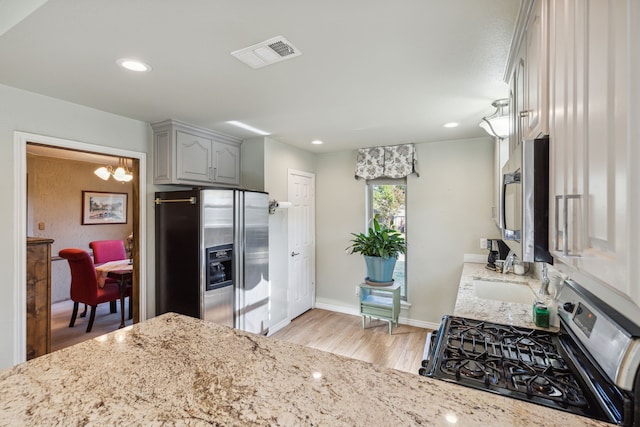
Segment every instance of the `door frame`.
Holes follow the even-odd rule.
[[[310,255],[311,265],[312,286],[311,309],[315,308],[316,302],[316,234],[315,230],[316,220],[316,189],[315,187],[316,177],[315,173],[306,172],[292,169],[287,169],[287,186],[288,200],[292,200],[289,191],[291,183],[291,175],[299,175],[307,177],[311,179],[313,189],[312,208],[311,206],[312,218],[311,222],[313,239],[312,252]],[[290,292],[292,284],[291,275],[292,270],[290,253],[292,252],[292,223],[291,216],[288,216],[288,226],[287,233],[288,237],[287,248],[287,298],[290,302]],[[287,317],[290,322],[292,320],[291,313],[291,306],[287,303]]]
[[[93,144],[30,133],[14,131],[14,195],[13,199],[14,219],[13,247],[17,248],[16,255],[17,261],[13,279],[14,311],[14,365],[26,361],[26,278],[27,198],[27,174],[26,147],[29,142],[47,145],[58,148],[92,152],[100,154],[131,158],[139,160],[138,181],[138,214],[139,220],[138,229],[133,232],[137,234],[138,246],[138,263],[139,293],[138,297],[139,321],[145,320],[147,316],[147,280],[146,273],[147,269],[146,242],[146,178],[147,172],[146,153]]]

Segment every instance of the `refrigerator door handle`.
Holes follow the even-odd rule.
[[[155,204],[158,205],[165,203],[187,203],[194,204],[198,203],[196,197],[189,197],[191,198],[181,199],[166,199],[156,198],[154,201]]]

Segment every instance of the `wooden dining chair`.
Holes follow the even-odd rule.
[[[90,317],[87,327],[86,332],[90,332],[94,323],[96,308],[98,304],[106,302],[117,301],[120,297],[120,289],[118,283],[106,282],[103,288],[99,287],[94,263],[88,253],[82,249],[72,248],[68,248],[60,251],[59,256],[67,260],[71,271],[71,277],[70,296],[74,305],[69,327],[73,327],[77,316],[78,308],[79,303],[84,303],[91,307]]]
[[[90,242],[89,245],[93,252],[94,264],[102,264],[107,262],[127,259],[125,246],[123,240],[99,240]],[[129,318],[132,319],[132,311],[133,301],[131,297],[132,293],[132,289],[129,289],[127,293],[129,297]],[[110,309],[112,313],[117,311],[115,303],[112,303]],[[107,276],[106,281],[109,282],[117,283],[117,281]]]

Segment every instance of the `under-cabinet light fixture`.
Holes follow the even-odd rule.
[[[235,121],[227,121],[227,123],[246,130],[253,132],[262,136],[266,136],[270,135],[270,133],[246,124],[242,122],[233,120]]]

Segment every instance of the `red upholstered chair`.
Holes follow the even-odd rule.
[[[74,305],[69,327],[73,327],[77,316],[78,306],[80,302],[91,306],[90,318],[87,327],[86,332],[90,332],[92,328],[95,318],[95,312],[97,305],[101,303],[115,301],[120,298],[120,290],[117,283],[105,283],[104,288],[99,287],[94,264],[91,258],[87,252],[81,249],[71,248],[60,250],[59,256],[67,260],[71,271],[71,280],[70,295]]]
[[[102,264],[107,262],[127,259],[125,247],[123,240],[101,240],[89,242],[89,246],[93,252],[93,256],[95,264]],[[127,294],[130,298],[129,303],[129,318],[132,319],[132,309],[131,288],[127,289]],[[116,312],[116,308],[115,304],[111,304],[111,312]],[[117,281],[109,277],[105,281],[117,283]]]
[[[127,257],[123,240],[102,240],[98,241],[93,241],[89,243],[89,247],[93,250],[94,261],[96,264],[100,264],[112,261],[128,259]]]

